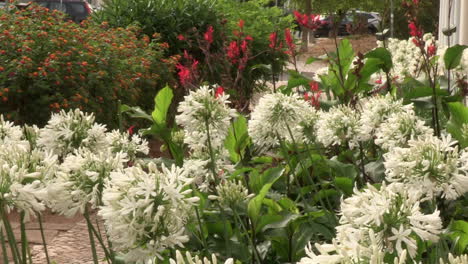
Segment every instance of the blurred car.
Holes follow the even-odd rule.
[[[348,12],[340,22],[338,26],[337,33],[338,36],[349,35],[355,33],[366,33],[375,34],[378,30],[381,19],[379,14],[374,12],[352,11],[354,12]],[[332,31],[334,22],[334,16],[323,16],[322,20],[322,25],[316,30],[314,32],[315,37],[328,37],[332,35]]]
[[[88,2],[81,0],[36,0],[32,1],[42,6],[47,8],[50,10],[58,10],[68,15],[71,20],[77,23],[81,22],[90,16],[92,10]]]
[[[315,37],[328,37],[332,35],[333,26],[335,22],[334,20],[335,20],[334,16],[324,16],[321,20],[321,24],[314,32]],[[338,25],[337,32],[338,35],[349,35],[348,30],[347,32],[348,25],[352,23],[352,20],[347,16],[345,16]]]

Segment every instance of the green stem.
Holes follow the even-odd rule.
[[[42,217],[40,213],[37,213],[38,220],[40,229],[41,236],[44,248],[44,250],[46,257],[47,264],[50,264],[50,259],[48,253],[47,245],[45,235],[43,230]]]
[[[113,252],[111,247],[107,248],[102,237],[101,228],[100,230],[98,218],[96,216],[95,221],[95,222],[97,230],[96,230],[93,225],[93,232],[98,239],[98,240],[106,255],[107,262],[109,263],[109,261],[112,263],[116,262],[115,261],[115,257],[114,252]]]
[[[26,233],[25,222],[24,224],[25,214],[23,210],[21,213],[20,211],[20,222],[21,240],[22,259],[26,264],[27,254],[27,249],[28,245]]]
[[[9,261],[8,262],[7,250],[6,246],[5,237],[3,231],[4,228],[0,228],[0,237],[2,250],[3,256],[3,263],[8,263]]]
[[[8,218],[3,208],[3,205],[1,205],[0,210],[0,212],[3,223],[9,244],[13,259],[15,264],[22,263],[21,257],[17,245],[15,237],[13,232]]]
[[[91,223],[89,219],[89,215],[88,208],[87,205],[84,212],[84,216],[86,220],[88,229],[88,233],[90,241],[91,248],[93,259],[94,264],[99,264],[98,262],[98,258],[97,254],[96,247],[93,235],[93,231],[92,230],[93,228]]]
[[[237,213],[236,210],[233,210],[235,217],[237,217],[240,223],[241,227],[247,235],[249,241],[252,247],[254,257],[257,259],[258,263],[262,263],[259,252],[258,251],[255,244],[254,235],[255,231],[256,230],[252,229],[252,236],[250,236],[248,235],[248,231],[243,222],[243,221]],[[253,227],[253,224],[252,225]]]
[[[201,240],[203,244],[204,249],[202,250],[204,251],[208,250],[206,249],[208,248],[206,239],[204,235],[204,231],[202,225],[200,216],[199,211],[197,206],[195,206],[195,210],[198,224],[200,230],[199,231],[199,235],[201,236]]]
[[[100,233],[100,231],[98,232],[94,227],[88,214],[87,218],[85,215],[85,218],[88,224],[88,229],[90,229],[93,235],[97,238],[99,243],[101,246],[105,254],[107,263],[114,262],[114,258],[113,257],[109,252],[104,242]]]
[[[209,152],[211,163],[211,164],[210,168],[213,175],[213,178],[215,185],[216,186],[218,182],[217,180],[216,165],[214,154],[212,146],[211,141],[210,131],[208,121],[209,120],[205,119],[205,126],[207,133],[207,137]]]
[[[288,124],[286,122],[286,126],[288,130],[288,132],[291,138],[295,152],[298,153],[299,153],[296,141],[295,140],[291,130]],[[298,157],[298,161],[301,167],[302,171],[308,172],[307,173],[308,178],[311,178],[310,172],[307,168],[307,171],[300,157]],[[324,203],[321,197],[319,195],[319,202],[323,208],[327,208]],[[313,187],[314,191],[318,194],[318,190],[317,187],[313,181],[311,185]],[[300,186],[298,182],[299,188]],[[299,192],[300,194],[300,189]],[[331,207],[330,208],[331,210]]]

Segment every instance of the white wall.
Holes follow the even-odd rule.
[[[468,45],[468,0],[441,0],[440,2],[439,25],[439,41],[441,45],[448,45],[448,37],[442,34],[443,29],[447,28],[451,25],[455,25],[457,27],[457,31],[450,37],[450,45],[461,44]],[[449,21],[449,2],[452,1],[452,6]]]

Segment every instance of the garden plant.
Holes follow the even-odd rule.
[[[326,58],[308,58],[307,63],[325,59],[327,66],[311,79],[297,71],[297,45],[289,28],[268,33],[268,48],[286,58],[295,69],[288,71],[289,79],[286,85],[276,85],[275,71],[270,71],[271,90],[262,94],[250,112],[238,105],[238,89],[194,75],[197,65],[195,55],[188,52],[181,56],[190,64],[177,63],[180,85],[161,88],[154,97],[154,108],[150,113],[131,103],[121,105],[120,112],[131,123],[148,124],[147,128],[125,131],[111,130],[95,120],[95,115],[79,109],[63,110],[53,114],[43,127],[19,125],[7,120],[7,113],[0,118],[0,207],[3,260],[8,263],[6,249],[8,244],[14,264],[31,263],[24,224],[32,217],[40,217],[47,208],[66,217],[82,213],[87,222],[94,263],[227,263],[346,263],[415,263],[456,264],[468,263],[468,108],[464,105],[467,91],[468,61],[467,46],[457,45],[441,48],[433,35],[424,33],[418,19],[419,0],[405,2],[410,38],[406,40],[388,39],[384,33],[376,48],[364,54],[356,53],[348,40],[335,38],[336,50],[326,54]],[[207,60],[220,60],[216,67],[229,62],[235,80],[243,77],[253,38],[247,31],[243,19],[235,22],[236,37],[219,45],[228,44],[227,59],[210,50],[217,28],[208,25],[191,45],[197,44]],[[15,209],[21,214],[21,246],[17,245],[7,214]],[[168,157],[148,157],[149,147],[145,136],[162,141]],[[317,16],[295,13],[303,27],[314,28]],[[176,88],[189,87],[180,103],[175,100]],[[102,232],[90,215],[96,213],[105,222]],[[104,252],[103,259],[96,254],[99,246]],[[171,120],[171,109],[176,109],[175,119]],[[220,74],[206,69],[202,74]]]

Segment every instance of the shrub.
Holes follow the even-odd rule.
[[[287,57],[281,52],[270,52],[269,43],[269,34],[273,32],[283,32],[285,28],[292,26],[292,17],[282,15],[281,9],[274,7],[267,7],[268,1],[263,0],[247,1],[249,2],[199,0],[195,1],[183,0],[174,1],[152,0],[146,0],[140,1],[106,0],[102,10],[94,14],[95,21],[100,22],[107,21],[112,27],[126,27],[136,22],[141,26],[145,34],[151,35],[157,32],[161,34],[161,40],[169,44],[168,55],[188,54],[186,67],[192,66],[195,61],[202,62],[197,65],[197,81],[221,84],[227,88],[236,88],[229,92],[237,99],[242,98],[249,99],[252,90],[258,80],[265,77],[271,79],[271,71],[259,65],[271,65],[274,71],[279,72],[284,64]],[[250,36],[252,40],[249,45],[249,60],[242,72],[242,82],[233,83],[225,80],[236,79],[237,67],[226,66],[226,60],[210,60],[210,67],[206,62],[206,58],[212,55],[216,57],[225,57],[227,46],[233,41],[242,41],[246,36]],[[209,45],[209,55],[204,46],[204,35],[210,27],[213,31],[213,42]],[[240,30],[237,23],[244,20],[243,36],[236,35]],[[181,86],[188,87],[182,81]],[[183,71],[179,67],[179,72]]]
[[[137,38],[139,31],[136,27],[126,29],[120,28],[110,29],[107,24],[96,25],[88,23],[76,24],[70,21],[65,21],[63,14],[33,5],[23,10],[0,10],[0,77],[1,101],[0,112],[4,113],[10,118],[22,123],[42,124],[49,118],[50,112],[62,109],[75,108],[95,112],[98,121],[112,125],[116,125],[118,100],[127,103],[140,103],[143,107],[152,104],[152,96],[166,79],[173,63],[172,59],[163,60],[162,56],[165,45],[150,41],[149,37]]]

